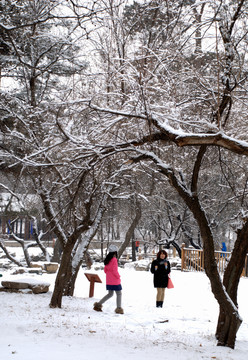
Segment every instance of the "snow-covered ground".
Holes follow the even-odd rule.
[[[248,355],[248,313],[247,309],[248,289],[248,278],[241,278],[238,296],[239,311],[243,319],[242,325],[238,333],[235,351],[229,348],[217,347],[214,334],[218,315],[218,305],[211,292],[208,278],[202,273],[190,273],[172,270],[172,279],[176,288],[166,291],[165,305],[162,309],[155,307],[156,291],[153,287],[153,278],[151,273],[146,271],[136,271],[131,268],[120,268],[123,290],[123,301],[124,315],[115,314],[115,296],[105,303],[101,313],[93,311],[93,303],[106,294],[105,285],[105,276],[103,270],[96,270],[93,265],[92,270],[81,269],[76,283],[75,296],[71,298],[63,298],[63,309],[50,309],[49,304],[56,274],[28,275],[10,275],[10,271],[0,271],[3,275],[0,281],[9,279],[32,278],[40,279],[51,284],[49,293],[43,294],[21,294],[0,292],[1,314],[0,359],[5,360],[13,359],[18,360],[84,360],[95,359],[108,360],[112,358],[120,360],[150,360],[154,358],[169,359],[193,359],[246,360]],[[89,283],[84,272],[97,273],[104,283],[95,284],[94,298],[89,298]]]

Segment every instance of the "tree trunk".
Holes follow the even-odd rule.
[[[200,213],[198,211],[198,215],[196,216],[200,229],[203,240],[203,244],[205,265],[205,270],[207,275],[210,280],[212,291],[215,297],[219,304],[221,313],[222,313],[225,319],[224,323],[222,324],[218,345],[227,346],[234,349],[235,343],[236,335],[239,328],[243,320],[240,318],[236,304],[232,302],[225,289],[222,283],[219,275],[214,253],[214,243],[212,235],[206,218],[204,212]]]
[[[60,241],[57,238],[54,245],[54,247],[52,259],[53,262],[56,262],[60,263],[61,257],[62,251],[63,253],[63,248]]]
[[[205,271],[210,281],[212,292],[217,300],[221,310],[224,314],[225,318],[222,328],[222,334],[226,333],[228,336],[222,336],[219,340],[219,345],[225,345],[234,348],[235,344],[236,334],[242,322],[241,318],[239,315],[237,307],[228,294],[224,287],[219,274],[215,258],[214,247],[214,241],[209,222],[205,213],[200,204],[197,192],[197,182],[202,158],[206,148],[201,147],[198,153],[193,172],[191,188],[191,191],[188,190],[184,183],[177,179],[173,171],[161,166],[160,171],[168,177],[172,186],[176,189],[178,193],[191,211],[198,224],[203,242],[204,257],[205,263]],[[232,275],[230,278],[230,283],[233,284]]]
[[[61,308],[62,304],[62,298],[64,294],[65,289],[67,289],[67,293],[69,287],[67,285],[71,276],[72,272],[72,251],[75,243],[76,242],[71,239],[71,241],[68,240],[63,252],[59,269],[56,278],[54,289],[50,303],[50,307],[53,308]]]
[[[65,285],[65,287],[63,293],[64,296],[73,296],[75,287],[75,284],[79,270],[83,260],[82,259],[76,268],[77,269],[73,268],[72,267],[70,263],[68,269],[68,274],[67,281]]]
[[[248,221],[247,219],[244,225],[237,233],[237,238],[232,254],[231,258],[224,273],[223,284],[228,294],[235,305],[237,306],[237,294],[238,286],[240,278],[245,262],[246,255],[248,251]],[[236,338],[237,328],[235,333],[235,322],[232,327],[232,318],[228,315],[226,313],[224,308],[220,307],[218,322],[216,330],[216,337],[218,340],[218,345],[234,347],[235,342]]]
[[[84,251],[81,251],[81,246],[79,249],[80,254],[78,254],[77,251],[75,255],[74,253],[73,259],[77,259],[78,260],[73,260],[69,265],[68,263],[67,276],[68,274],[67,279],[63,293],[64,296],[73,296],[74,294],[75,284],[78,274],[78,273],[83,262],[85,259],[88,268],[90,269],[91,267],[93,262],[89,253],[88,254],[87,248],[89,244],[92,239],[90,236],[88,242],[84,243],[85,244]]]
[[[133,236],[132,241],[132,260],[133,262],[136,261],[136,249],[135,240]]]
[[[218,340],[217,346],[227,346],[233,349],[235,348],[236,335],[241,324],[241,321],[237,319],[237,317],[231,313],[227,313],[227,311],[225,311],[223,307],[220,307],[219,317],[218,322],[217,330],[218,332],[216,336]]]
[[[171,243],[176,250],[178,254],[178,255],[181,259],[181,249],[179,245],[174,241],[171,242]]]
[[[122,244],[118,252],[118,257],[120,258],[123,253],[128,245],[129,245],[130,241],[133,236],[135,228],[136,228],[138,223],[140,220],[142,214],[141,211],[141,206],[139,202],[140,201],[136,201],[136,212],[135,217],[130,225],[130,226],[127,231],[125,238],[125,240]]]

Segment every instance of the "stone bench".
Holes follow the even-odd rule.
[[[48,283],[33,279],[19,279],[14,281],[6,280],[1,282],[2,288],[0,288],[0,291],[13,292],[28,292],[36,294],[48,292],[50,284]]]
[[[59,264],[56,262],[49,262],[39,263],[31,262],[30,266],[31,268],[35,268],[46,271],[48,273],[56,273],[58,269]]]
[[[51,263],[44,263],[44,268],[47,273],[56,273],[58,269],[58,263],[54,262],[49,262]]]

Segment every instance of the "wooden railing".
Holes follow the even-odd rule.
[[[182,270],[195,271],[204,271],[204,255],[203,250],[190,248],[186,248],[182,245],[181,260],[181,268]]]
[[[184,244],[182,245],[181,260],[181,270],[184,271],[184,270],[189,271],[204,271],[204,253],[202,249],[186,248]],[[229,252],[215,251],[215,256],[218,267],[219,273],[223,273],[227,265],[231,255],[231,252]],[[248,276],[248,256],[246,256],[245,264],[242,276]]]

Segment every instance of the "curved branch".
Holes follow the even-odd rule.
[[[106,146],[102,148],[102,151],[111,151],[109,150],[124,148],[131,145],[136,146],[142,145],[146,143],[162,140],[163,141],[173,142],[175,144],[180,147],[189,146],[199,146],[204,145],[221,147],[230,151],[237,154],[241,155],[248,156],[248,142],[231,137],[226,135],[222,132],[210,133],[201,133],[197,134],[180,131],[174,129],[170,126],[166,125],[166,120],[163,124],[159,119],[150,115],[150,119],[149,119],[158,131],[154,131],[152,134],[146,135],[139,139],[124,143],[113,146]],[[91,108],[97,111],[115,115],[120,115],[124,117],[139,119],[144,119],[142,120],[147,121],[147,116],[140,114],[136,114],[121,112],[116,110],[110,109],[106,109],[95,106],[91,104],[90,105]]]

